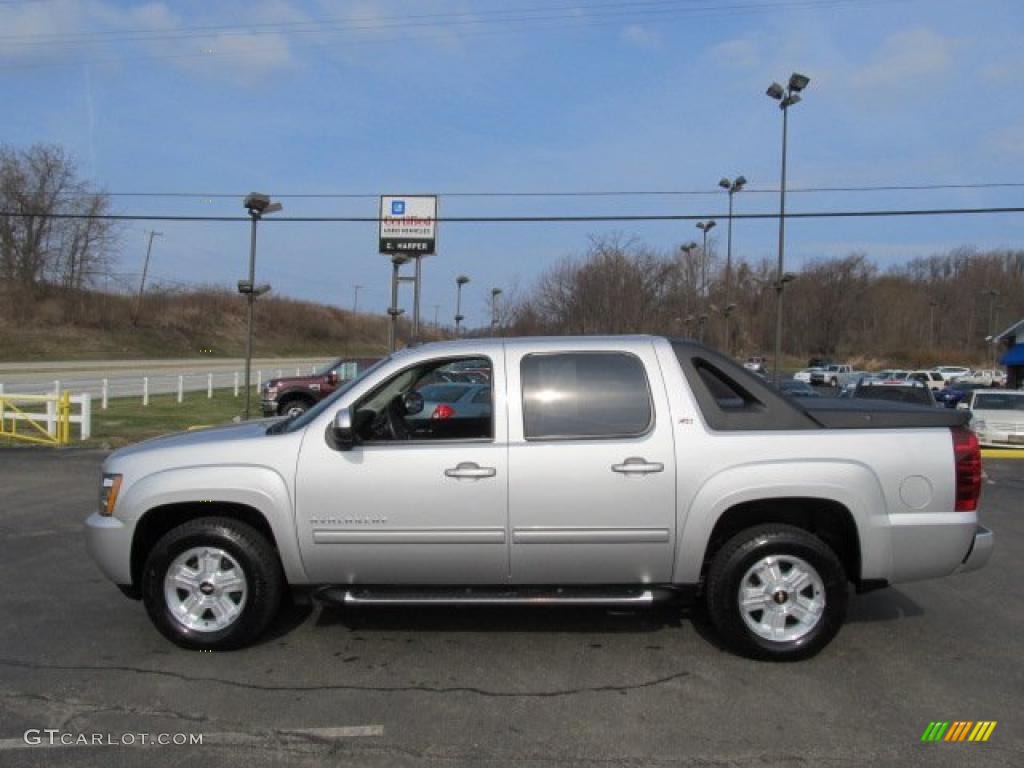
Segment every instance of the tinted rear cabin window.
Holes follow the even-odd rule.
[[[521,364],[524,420],[524,434],[527,439],[586,438],[608,438],[638,436],[648,431],[653,419],[650,392],[643,364],[633,355],[622,353],[576,353],[535,354],[524,357]]]

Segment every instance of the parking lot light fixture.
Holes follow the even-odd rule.
[[[252,192],[243,199],[243,207],[246,208],[251,218],[251,236],[248,280],[239,282],[239,291],[247,297],[247,331],[245,377],[245,405],[244,417],[247,421],[251,415],[251,373],[254,321],[254,306],[256,297],[269,290],[269,286],[255,287],[255,268],[257,223],[263,216],[281,211],[283,207],[280,202],[273,202],[268,194]],[[248,283],[246,290],[242,290],[242,282]]]
[[[492,315],[491,322],[491,333],[494,334],[498,324],[498,297],[503,293],[502,289],[496,287],[491,290]]]
[[[701,286],[700,290],[701,302],[701,308],[704,312],[699,328],[698,340],[703,343],[704,339],[704,331],[706,323],[706,304],[708,300],[708,286],[707,282],[708,260],[708,232],[716,226],[716,220],[706,220],[708,221],[697,222],[696,227],[702,231],[703,239],[703,243],[701,257]]]
[[[732,247],[733,205],[733,196],[742,189],[748,181],[741,175],[732,180],[724,176],[718,184],[728,193],[727,247],[727,255],[724,280],[724,302],[727,307],[735,305],[730,305],[731,293]],[[730,335],[730,312],[726,311],[724,315],[724,337],[725,351],[727,355],[732,355],[732,347]]]
[[[461,295],[463,286],[471,282],[470,278],[465,275],[460,275],[456,278],[457,292],[457,296],[455,320],[455,335],[457,339],[460,335],[460,328],[464,317],[461,312]]]
[[[776,306],[775,354],[773,365],[773,381],[777,386],[779,382],[779,363],[782,352],[783,306],[784,285],[788,281],[784,279],[785,209],[788,117],[788,108],[802,100],[799,94],[809,85],[810,77],[794,72],[789,78],[788,87],[784,88],[776,82],[771,83],[766,92],[769,97],[778,102],[783,115],[781,167],[780,201],[778,259],[776,286],[777,293]]]

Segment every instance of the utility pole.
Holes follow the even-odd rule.
[[[433,324],[436,330],[439,325],[439,314],[440,304],[434,304],[434,315]]]
[[[358,284],[354,286],[354,297],[352,313],[355,314],[358,312],[358,308],[359,292],[363,289],[362,285]]]
[[[148,236],[148,242],[140,284],[133,320],[133,326],[137,325],[140,316],[142,300],[151,252],[154,238],[158,236],[163,236],[161,232],[149,231]]]

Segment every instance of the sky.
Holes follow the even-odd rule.
[[[284,203],[283,216],[376,216],[379,194],[440,193],[440,216],[692,214],[719,218],[712,244],[724,250],[727,196],[716,188],[720,177],[746,176],[749,187],[735,197],[736,213],[777,212],[782,120],[777,104],[764,95],[769,83],[800,71],[812,81],[789,114],[789,188],[997,184],[1022,186],[877,192],[791,192],[787,211],[1024,206],[1024,4],[1013,0],[453,0],[95,2],[91,0],[0,0],[0,142],[22,148],[41,141],[61,144],[75,156],[81,175],[113,195],[114,209],[123,214],[240,215],[245,192],[263,191]],[[423,318],[453,322],[456,275],[470,276],[462,307],[470,326],[486,323],[491,287],[521,295],[546,268],[585,251],[590,238],[617,232],[667,252],[700,235],[692,221],[567,223],[439,223],[438,252],[423,262]],[[272,283],[275,293],[351,307],[358,284],[360,309],[383,311],[388,302],[389,262],[378,254],[375,223],[277,223],[267,218],[259,231],[257,280]],[[864,251],[884,267],[961,246],[1021,248],[1024,214],[947,217],[787,220],[787,268],[798,269],[810,259]],[[245,222],[126,222],[116,269],[129,281],[141,268],[149,228],[158,230],[150,273],[158,280],[232,285],[247,272],[249,228]],[[776,258],[777,224],[770,220],[734,220],[734,259]],[[701,192],[631,196],[458,196],[462,193],[607,192]],[[124,193],[183,193],[174,197],[132,196]],[[411,290],[403,286],[401,306],[411,307]]]

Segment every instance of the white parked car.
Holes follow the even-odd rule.
[[[1024,391],[1006,390],[977,390],[972,393],[967,401],[962,403],[957,407],[968,408],[972,413],[970,427],[975,433],[981,446],[1002,447],[1024,447]]]
[[[1005,372],[994,369],[982,369],[978,370],[974,370],[965,376],[959,377],[955,380],[961,381],[975,385],[979,387],[1004,387],[1007,379]]]
[[[941,373],[936,371],[920,370],[908,371],[906,378],[910,380],[919,381],[924,384],[930,389],[934,391],[941,391],[945,386],[945,380]]]
[[[819,367],[811,367],[799,371],[793,375],[793,379],[805,383],[810,384],[814,373],[823,371],[823,369]]]
[[[956,379],[967,375],[971,372],[970,368],[962,366],[937,366],[931,370],[933,370],[941,374],[946,381],[952,381]]]

